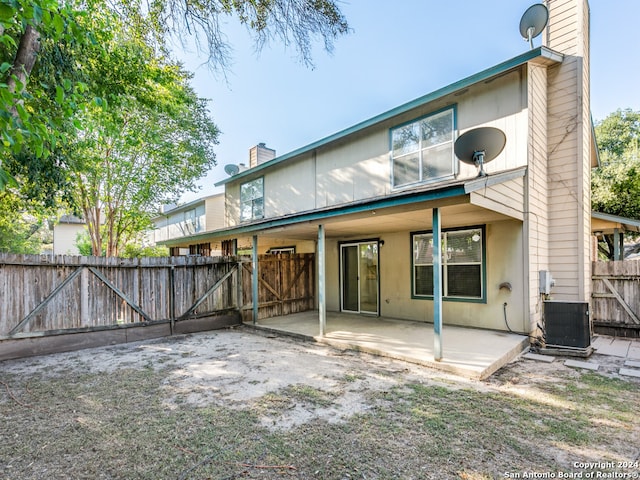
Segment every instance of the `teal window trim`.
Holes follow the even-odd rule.
[[[453,150],[453,145],[457,136],[457,104],[453,104],[431,112],[427,114],[393,126],[389,131],[389,156],[390,168],[389,179],[392,190],[396,191],[454,178],[458,173],[458,163]],[[419,142],[419,146],[416,152],[418,157],[418,180],[407,182],[397,185],[394,183],[396,182],[394,165],[397,157],[394,156],[394,132],[398,131],[403,128],[414,124],[418,127],[419,123],[431,117],[434,117],[446,111],[451,111],[452,117],[452,124],[451,139],[441,144],[450,143],[451,153],[451,170],[447,174],[432,176],[424,176],[425,159],[423,153],[427,150],[432,149],[438,145],[430,147],[422,145],[422,141]],[[405,154],[404,157],[407,157],[411,154]]]
[[[481,230],[481,264],[480,277],[482,293],[480,297],[471,297],[451,296],[443,295],[443,301],[453,302],[480,303],[487,304],[487,298],[486,246],[487,244],[486,233],[486,225],[476,225],[445,229],[441,229],[443,234],[451,232],[479,229]],[[415,274],[414,235],[433,234],[432,230],[425,230],[410,232],[410,257],[411,271],[410,275],[411,279],[411,298],[418,300],[429,300],[433,301],[433,295],[417,295],[415,292]]]

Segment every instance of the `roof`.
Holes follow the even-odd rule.
[[[593,219],[601,220],[601,221],[609,223],[608,228],[622,228],[626,231],[631,231],[640,232],[640,220],[614,215],[598,212],[592,211],[591,215]],[[594,228],[596,230],[602,230],[601,226],[596,225]]]
[[[451,94],[465,89],[473,85],[501,75],[513,69],[521,66],[529,62],[546,65],[562,62],[564,55],[546,47],[541,46],[487,69],[470,76],[406,103],[345,129],[288,153],[282,155],[216,183],[215,186],[220,186],[244,178],[271,167],[339,140],[407,112]]]
[[[224,193],[216,193],[206,196],[197,198],[187,203],[175,206],[175,207],[158,214],[152,218],[152,221],[158,219],[167,217],[177,213],[191,209],[199,205],[207,203],[206,201],[215,197],[220,197],[224,195]]]
[[[84,219],[78,217],[70,214],[66,214],[61,216],[58,220],[59,225],[60,224],[76,224],[80,225],[85,223]]]

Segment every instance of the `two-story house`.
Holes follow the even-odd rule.
[[[224,227],[224,194],[220,193],[200,198],[179,206],[171,205],[165,206],[162,213],[153,219],[154,230],[150,232],[148,241],[153,244],[163,244],[170,241],[170,255],[174,256],[185,255],[194,255],[209,256],[221,254],[221,247],[219,242],[194,242],[190,240],[194,235]]]
[[[260,254],[279,248],[289,248],[298,253],[314,252],[317,256],[317,302],[321,318],[326,311],[359,313],[394,318],[505,331],[505,303],[512,329],[527,334],[535,331],[540,323],[546,292],[541,292],[540,279],[555,278],[554,299],[588,303],[590,296],[590,172],[596,161],[589,101],[589,11],[587,0],[548,0],[549,22],[541,36],[543,45],[291,152],[243,169],[218,184],[225,186],[225,227],[211,233],[193,236],[190,241],[223,241],[251,247]],[[478,176],[478,168],[455,157],[454,144],[462,134],[480,127],[493,127],[503,131],[507,142],[498,156],[483,166],[487,176]]]

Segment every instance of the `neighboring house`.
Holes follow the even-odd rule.
[[[62,215],[54,226],[53,231],[53,254],[58,255],[80,255],[76,243],[77,235],[86,230],[86,226],[84,220],[72,215]]]
[[[540,279],[555,278],[554,300],[589,302],[591,285],[591,249],[590,171],[598,164],[590,112],[589,12],[587,0],[548,0],[549,24],[541,36],[543,45],[306,146],[239,171],[219,184],[225,187],[225,227],[215,231],[162,242],[169,246],[223,242],[227,245],[253,246],[259,254],[281,248],[300,253],[317,253],[319,310],[350,312],[429,322],[440,317],[448,324],[506,331],[505,314],[514,330],[526,333],[537,330],[548,293],[540,290]],[[487,176],[479,177],[477,167],[461,162],[453,153],[456,139],[469,130],[490,125],[506,133],[506,147],[496,158],[484,166]],[[441,273],[442,290],[435,288]]]
[[[640,221],[620,216],[596,212],[592,212],[591,228],[593,233],[592,254],[592,261],[598,261],[598,241],[602,241],[603,237],[606,235],[613,237],[613,260],[635,259],[638,258],[638,251],[639,249],[637,245],[629,245],[625,246],[625,234],[628,233],[632,235],[636,238],[640,232]]]
[[[201,198],[183,205],[166,207],[163,213],[152,220],[155,228],[150,236],[149,241],[156,244],[172,241],[170,251],[171,256],[186,255],[197,255],[208,256],[221,254],[221,242],[193,242],[188,239],[194,235],[224,227],[224,194],[220,193]]]

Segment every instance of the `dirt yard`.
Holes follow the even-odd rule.
[[[324,346],[265,335],[241,328],[20,360],[0,362],[0,479],[304,479],[640,478],[640,380],[615,376],[622,359],[594,356],[602,365],[600,372],[584,372],[563,366],[561,358],[551,364],[519,359],[484,382],[471,381],[410,364],[354,352],[340,351]]]

